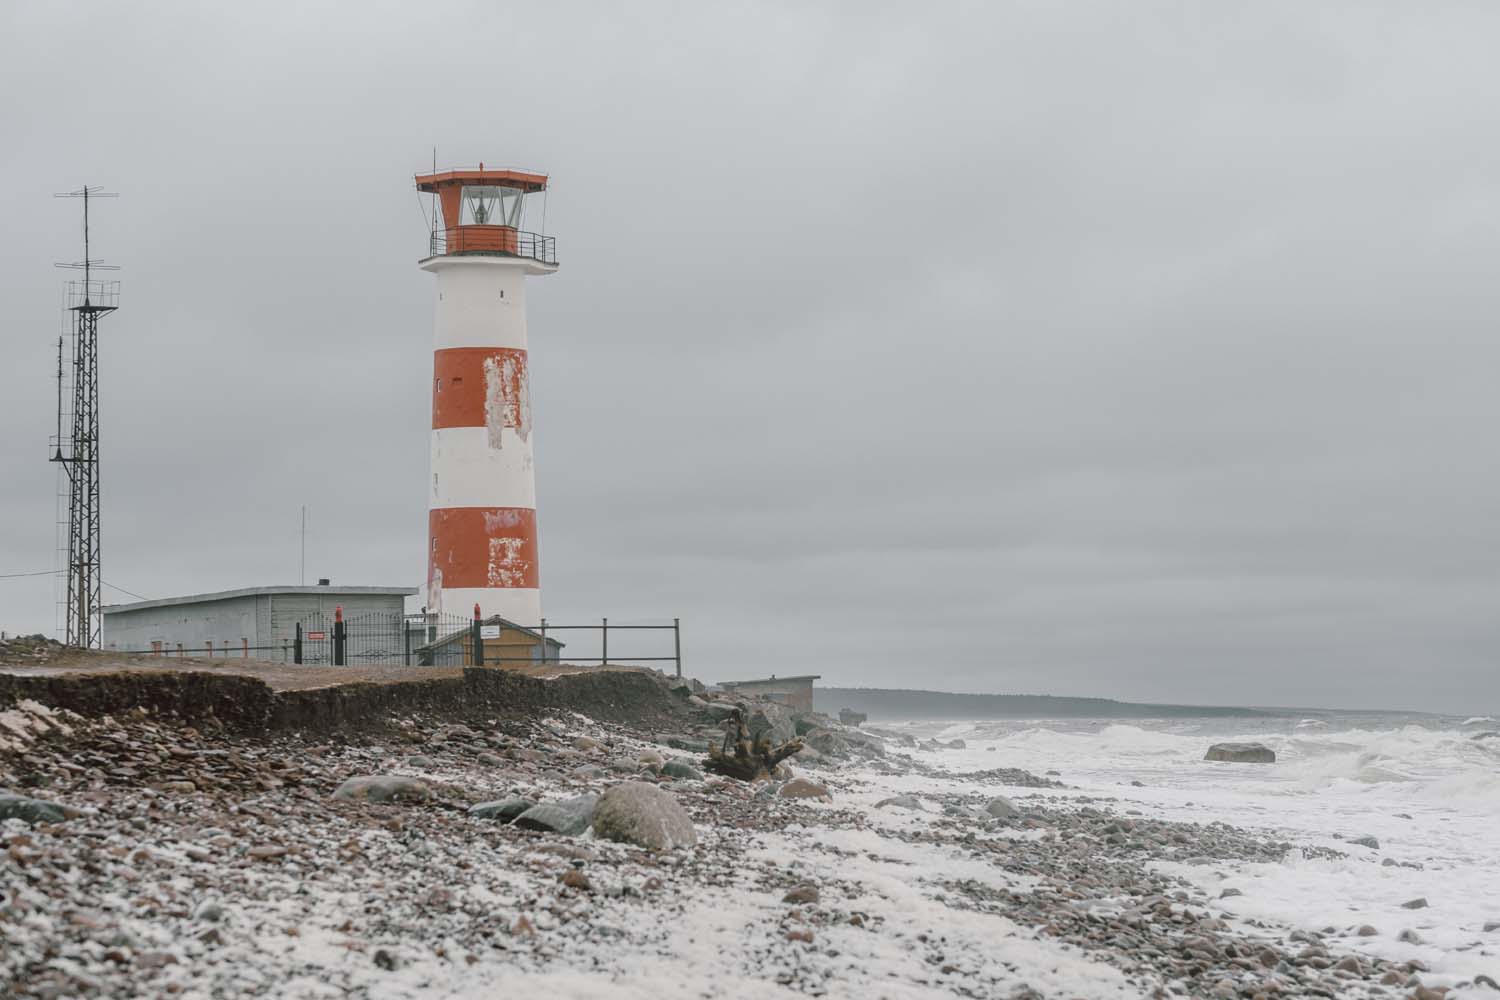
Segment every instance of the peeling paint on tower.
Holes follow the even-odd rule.
[[[503,447],[503,429],[507,427],[514,429],[523,442],[529,438],[531,424],[531,413],[526,355],[521,352],[507,351],[484,359],[485,399],[484,414],[489,446],[497,449]]]

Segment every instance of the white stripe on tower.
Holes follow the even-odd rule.
[[[468,615],[477,603],[483,616],[498,615],[523,626],[535,627],[541,619],[525,305],[525,275],[551,272],[555,267],[527,257],[463,251],[463,230],[481,230],[488,240],[499,227],[449,225],[447,253],[423,260],[421,267],[437,276],[430,485],[428,610]]]

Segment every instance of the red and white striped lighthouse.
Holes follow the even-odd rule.
[[[553,239],[522,230],[528,197],[546,191],[547,176],[523,171],[486,169],[479,167],[417,176],[417,190],[436,194],[441,209],[441,227],[434,223],[430,253],[419,265],[437,277],[428,542],[428,610],[465,614],[475,605],[483,616],[499,615],[521,626],[536,627],[541,617],[533,460],[532,408],[529,394],[525,276],[549,274],[557,269]]]

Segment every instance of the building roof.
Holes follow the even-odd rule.
[[[233,599],[250,596],[277,595],[339,595],[362,596],[411,596],[419,593],[418,588],[396,587],[306,585],[247,588],[103,606],[100,613],[110,614],[164,607]]]
[[[537,639],[543,639],[550,646],[554,646],[560,649],[566,644],[551,636],[543,637],[539,631],[512,622],[498,615],[493,615],[480,621],[480,625],[499,625],[504,628],[516,631]],[[460,629],[421,647],[419,651],[437,648],[455,641],[460,641],[469,635],[468,629]]]
[[[821,675],[793,675],[778,677],[773,675],[767,678],[737,681],[719,681],[719,687],[729,688],[743,686],[797,681],[798,682],[804,681],[809,682],[819,679]]]

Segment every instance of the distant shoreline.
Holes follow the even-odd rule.
[[[1052,717],[1141,719],[1185,717],[1278,718],[1317,715],[1386,714],[1426,716],[1432,713],[1301,707],[1261,707],[1136,703],[1103,698],[1032,695],[984,694],[907,689],[816,687],[814,693],[816,709],[832,715],[844,708],[885,719],[930,719],[1043,718]]]

